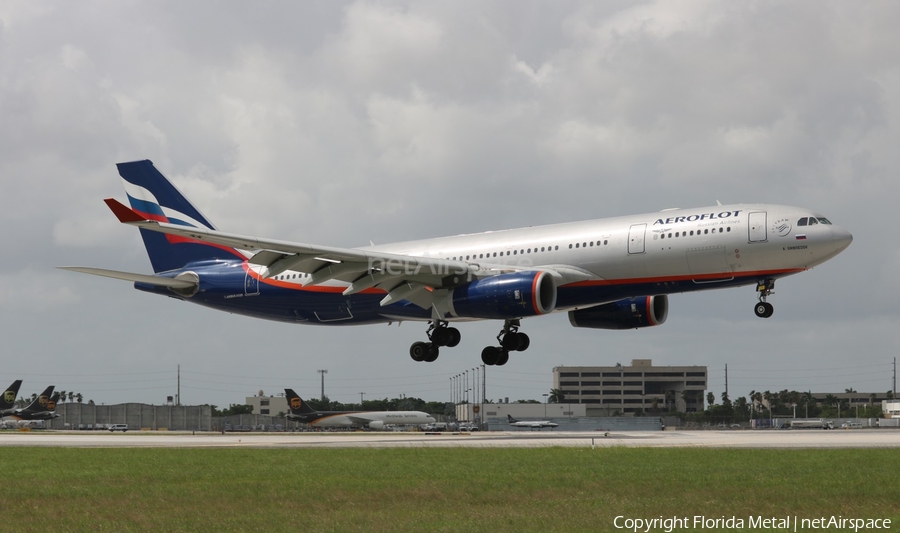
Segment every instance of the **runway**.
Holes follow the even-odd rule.
[[[34,431],[30,432],[0,431],[0,446],[33,447],[118,448],[126,447],[193,448],[226,447],[273,448],[319,447],[324,448],[453,447],[476,448],[527,447],[644,447],[649,448],[686,447],[733,448],[781,448],[790,449],[815,448],[900,448],[900,429],[873,429],[869,430],[752,430],[629,432],[605,434],[601,432],[520,432],[446,433],[439,434],[362,432],[346,433],[207,433],[130,431],[126,433]]]

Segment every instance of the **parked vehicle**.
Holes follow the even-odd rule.
[[[108,431],[113,432],[118,431],[127,432],[128,428],[128,424],[113,424],[109,426]]]

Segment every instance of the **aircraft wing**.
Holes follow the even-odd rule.
[[[260,238],[195,227],[150,220],[114,199],[105,199],[106,203],[122,223],[166,234],[230,247],[255,253],[248,261],[252,264],[264,267],[261,271],[262,278],[270,278],[288,270],[310,274],[304,285],[315,285],[334,280],[342,281],[351,284],[342,294],[349,295],[377,287],[389,293],[381,302],[382,307],[400,300],[407,300],[425,309],[433,308],[436,316],[444,316],[434,306],[440,299],[435,290],[449,289],[475,279],[523,269],[510,266],[488,265],[435,258],[395,254],[366,250],[333,247]],[[563,282],[578,281],[593,277],[561,265],[560,269],[543,267],[538,270],[547,271]]]
[[[365,416],[361,413],[350,415],[345,415],[353,424],[364,425],[370,422],[379,420],[378,418]]]

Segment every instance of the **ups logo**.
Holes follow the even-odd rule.
[[[49,398],[45,395],[41,395],[38,400],[38,404],[43,407],[46,407],[49,401]]]
[[[3,397],[5,402],[8,403],[13,403],[15,400],[15,392],[12,390],[7,390],[6,392],[5,390]]]
[[[291,409],[296,410],[300,409],[302,405],[302,401],[299,397],[295,397],[290,399],[290,405]]]
[[[47,402],[47,409],[51,411],[55,410],[56,406],[56,402],[51,400]]]

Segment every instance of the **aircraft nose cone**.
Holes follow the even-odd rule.
[[[833,227],[832,230],[833,234],[832,239],[837,252],[840,252],[847,248],[851,243],[853,239],[852,233],[840,227]]]

